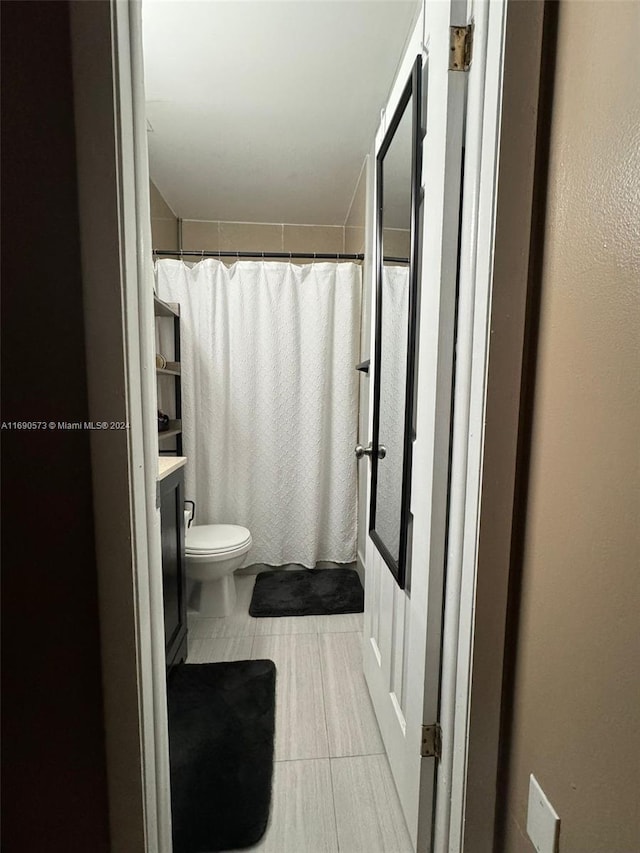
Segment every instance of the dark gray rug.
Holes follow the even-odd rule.
[[[250,615],[256,617],[269,617],[342,614],[362,612],[364,608],[364,592],[357,572],[352,569],[332,569],[306,569],[290,571],[280,571],[262,572],[257,575],[249,610]]]
[[[206,853],[247,847],[259,841],[267,827],[271,796],[275,722],[275,664],[269,660],[204,664],[180,664],[172,671],[168,685],[168,708],[173,844],[174,853]]]

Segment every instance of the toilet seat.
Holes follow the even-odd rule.
[[[239,525],[223,524],[211,524],[192,527],[185,531],[185,550],[187,554],[199,557],[207,555],[212,557],[231,556],[236,553],[248,550],[251,544],[251,535],[248,529]]]

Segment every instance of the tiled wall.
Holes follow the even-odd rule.
[[[341,253],[345,251],[345,230],[344,226],[300,225],[265,223],[247,223],[216,221],[202,221],[183,219],[182,224],[182,246],[184,250],[279,252],[309,252],[311,257],[314,253]]]
[[[364,253],[365,234],[366,170],[363,168],[345,225],[308,225],[277,223],[255,223],[182,219],[182,249],[194,251],[237,251],[309,253],[310,259],[314,253]],[[180,222],[152,181],[150,189],[152,236],[153,248],[177,250],[179,246],[179,232]]]
[[[178,228],[178,219],[166,202],[156,186],[150,181],[150,195],[152,242],[153,249],[177,250],[179,245]]]
[[[406,229],[398,229],[384,228],[383,235],[384,257],[408,258],[410,251],[410,231]]]

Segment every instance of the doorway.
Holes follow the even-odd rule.
[[[352,255],[362,255],[367,269],[357,268],[364,288],[371,288],[372,252],[366,226],[373,230],[372,197],[365,192],[375,131],[412,31],[411,51],[419,51],[423,27],[419,4],[375,4],[365,9],[357,4],[256,4],[249,19],[244,5],[210,3],[191,8],[161,4],[142,7],[147,93],[147,114],[157,267],[157,293],[162,300],[181,303],[182,400],[184,453],[187,459],[186,496],[196,500],[196,523],[211,523],[225,515],[250,530],[255,545],[247,559],[272,565],[261,549],[260,517],[239,501],[215,506],[232,489],[243,491],[243,468],[235,463],[232,483],[218,459],[209,464],[193,426],[211,385],[196,395],[189,384],[202,363],[190,358],[189,325],[197,315],[200,332],[209,340],[222,340],[236,322],[231,304],[222,309],[228,325],[203,333],[203,309],[192,304],[203,287],[243,291],[244,277],[256,274],[254,304],[280,272],[279,265],[296,262],[308,290],[327,268],[337,264],[345,277]],[[271,821],[263,841],[266,849],[326,849],[411,850],[411,843],[361,668],[362,615],[253,619],[247,611],[256,577],[251,561],[236,573],[237,603],[232,613],[221,618],[189,614],[189,663],[266,657],[275,660],[277,671],[275,774]],[[326,438],[315,440],[313,413],[304,416],[307,450],[299,459],[314,460],[340,482],[356,478],[357,407],[353,408],[347,455],[334,473]],[[372,380],[356,373],[356,365],[371,358],[371,352],[359,350],[360,312],[349,330],[356,348],[347,357],[335,356],[349,373],[332,379],[355,389]],[[268,347],[249,356],[261,329],[249,325],[253,305],[244,304],[241,319],[245,329],[244,356],[257,372],[268,359]],[[326,349],[332,335],[344,341],[345,304],[320,336]],[[226,458],[234,458],[224,427],[205,425]],[[282,280],[269,298],[292,318],[296,309],[285,302],[287,283]],[[221,415],[221,423],[247,422],[241,413],[224,414],[223,402],[207,406]],[[261,434],[254,434],[248,444],[255,450],[250,476],[263,458]],[[291,819],[292,790],[310,792],[299,801],[300,814]],[[357,554],[335,550],[317,556],[338,562]],[[286,428],[287,446],[279,451],[296,455],[295,431]],[[212,55],[209,34],[224,31],[224,42]],[[330,522],[334,535],[348,516],[345,508]],[[278,333],[278,349],[288,352],[286,329]],[[229,369],[221,352],[211,358],[221,371]],[[238,394],[258,407],[255,389]],[[263,83],[254,76],[256,66],[273,79]],[[287,501],[290,528],[298,502]],[[247,380],[236,371],[233,386],[244,388]],[[355,791],[359,791],[360,809],[348,806]],[[238,71],[237,55],[245,55],[247,68]],[[186,293],[179,265],[188,267]],[[241,155],[228,142],[243,139]],[[273,134],[277,134],[284,156],[273,147]],[[339,405],[344,418],[352,404],[346,401]],[[279,500],[276,485],[268,486],[273,499]],[[311,381],[308,377],[301,385],[308,396]],[[355,517],[349,524],[355,546]],[[282,421],[289,404],[281,402]],[[324,399],[325,420],[331,398]],[[340,506],[332,496],[328,508]],[[270,387],[268,377],[257,385]]]

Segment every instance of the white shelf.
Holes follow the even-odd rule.
[[[156,317],[170,317],[174,318],[180,316],[180,307],[178,303],[168,303],[161,300],[156,296],[154,294],[154,312]]]
[[[165,368],[156,368],[156,375],[164,375],[181,376],[181,364],[178,362],[167,362]]]
[[[159,431],[158,435],[159,441],[179,434],[183,431],[182,430],[181,420],[169,420],[169,429],[164,431]]]

